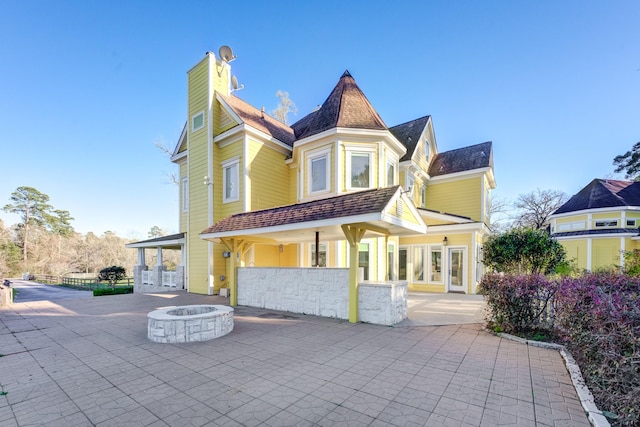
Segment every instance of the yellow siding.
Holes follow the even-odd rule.
[[[424,140],[421,140],[419,144],[417,145],[413,155],[412,160],[424,171],[428,171],[429,164],[428,163],[426,153],[426,145]]]
[[[296,259],[297,255],[297,250],[296,245],[283,245],[281,253],[278,245],[272,245],[256,244],[254,247],[254,258],[255,256],[254,266],[259,267],[296,267],[297,265]]]
[[[187,272],[190,292],[206,294],[208,290],[208,253],[207,242],[201,239],[199,235],[208,225],[207,212],[207,185],[193,185],[197,182],[202,182],[203,177],[207,175],[207,129],[208,61],[206,57],[188,73],[188,98],[189,122],[188,126],[189,138],[189,198],[190,204],[187,237],[187,241],[189,260]],[[195,132],[191,131],[191,117],[201,111],[205,112],[204,128]]]
[[[298,167],[293,167],[290,165],[286,165],[289,169],[289,200],[291,200],[291,203],[295,203],[299,200],[297,198],[298,178]]]
[[[183,161],[179,166],[179,178],[180,176],[179,184],[180,188],[179,189],[180,196],[179,207],[179,229],[181,233],[185,232],[187,231],[188,215],[188,211],[186,212],[183,211],[183,199],[185,196],[183,193],[182,179],[187,177],[187,162]],[[189,187],[191,185],[189,182]]]
[[[621,213],[619,212],[607,212],[605,213],[598,213],[592,214],[592,220],[603,219],[620,219],[621,217]]]
[[[479,222],[482,218],[481,201],[481,177],[457,180],[456,181],[432,184],[427,187],[427,208],[434,210],[468,217]]]
[[[575,216],[570,216],[559,218],[556,219],[556,224],[572,223],[573,222],[584,221],[586,225],[587,218],[588,219],[587,215],[573,215]]]
[[[251,203],[249,209],[252,210],[258,210],[292,203],[296,200],[290,200],[289,189],[289,167],[285,162],[285,155],[278,152],[255,141],[249,140],[248,171],[250,182]]]
[[[572,239],[570,240],[559,240],[559,241],[565,249],[567,256],[567,260],[574,266],[579,270],[583,270],[587,269],[587,239]]]
[[[240,125],[227,112],[217,100],[214,100],[212,108],[213,119],[214,127],[213,132],[214,136],[218,135],[238,125]]]
[[[241,138],[217,150],[217,154],[214,158],[214,168],[215,172],[214,197],[215,202],[214,217],[214,222],[217,222],[226,217],[232,214],[244,211],[243,207],[244,189],[244,183],[243,138]],[[223,203],[223,170],[221,166],[222,163],[233,158],[238,158],[240,162],[239,165],[239,200],[227,203]]]
[[[620,265],[620,238],[601,238],[601,239],[592,239],[592,266],[591,270],[595,271],[601,268],[608,268]]]

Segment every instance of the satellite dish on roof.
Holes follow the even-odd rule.
[[[240,85],[239,86],[237,77],[234,75],[233,74],[231,78],[232,92],[245,88],[244,87],[244,85]]]
[[[219,55],[222,60],[227,63],[232,61],[232,60],[236,59],[236,56],[234,56],[232,51],[230,47],[225,45],[219,48]]]

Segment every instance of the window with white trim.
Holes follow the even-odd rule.
[[[318,265],[316,265],[316,246],[313,242],[310,246],[310,265],[316,267],[327,267],[327,244],[320,244],[319,246],[318,261]]]
[[[581,230],[585,229],[585,222],[583,221],[575,221],[577,222],[561,223],[556,225],[557,232],[565,232],[577,230]]]
[[[596,220],[594,224],[596,228],[617,227],[618,225],[618,220],[616,219],[607,219],[603,220]]]
[[[204,111],[202,111],[192,117],[192,132],[194,132],[204,127]]]
[[[626,219],[626,225],[627,227],[631,227],[635,228],[636,226],[636,219]]]
[[[181,185],[182,189],[182,211],[186,213],[189,209],[189,193],[188,178],[184,177],[181,182],[183,184]]]
[[[350,152],[350,188],[370,188],[371,181],[370,154],[366,152]]]
[[[395,183],[395,163],[389,160],[387,160],[387,171],[386,169],[387,175],[387,180],[386,185],[389,186],[393,186]]]
[[[395,245],[392,243],[388,243],[387,250],[387,276],[388,280],[395,280]]]
[[[329,180],[330,173],[329,172],[329,167],[328,154],[324,154],[322,155],[309,158],[308,166],[309,170],[309,193],[314,193],[328,191],[330,183]]]
[[[237,159],[229,162],[223,163],[222,167],[223,169],[223,202],[225,203],[239,200],[239,161]]]
[[[424,265],[424,260],[425,248],[421,246],[413,246],[413,277],[414,281],[419,282],[425,282]]]
[[[430,281],[437,283],[442,283],[442,247],[434,247],[430,249]]]
[[[426,186],[423,184],[421,184],[420,191],[420,206],[424,208],[426,207]]]

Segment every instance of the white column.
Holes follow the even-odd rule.
[[[138,265],[146,265],[145,254],[145,249],[143,248],[138,248]]]
[[[162,247],[159,246],[157,249],[157,264],[158,266],[162,266],[163,262],[162,256],[163,252]]]

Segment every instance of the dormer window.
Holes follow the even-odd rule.
[[[429,149],[430,151],[429,144],[429,140],[425,139],[424,141],[425,159],[428,163],[429,159]]]

